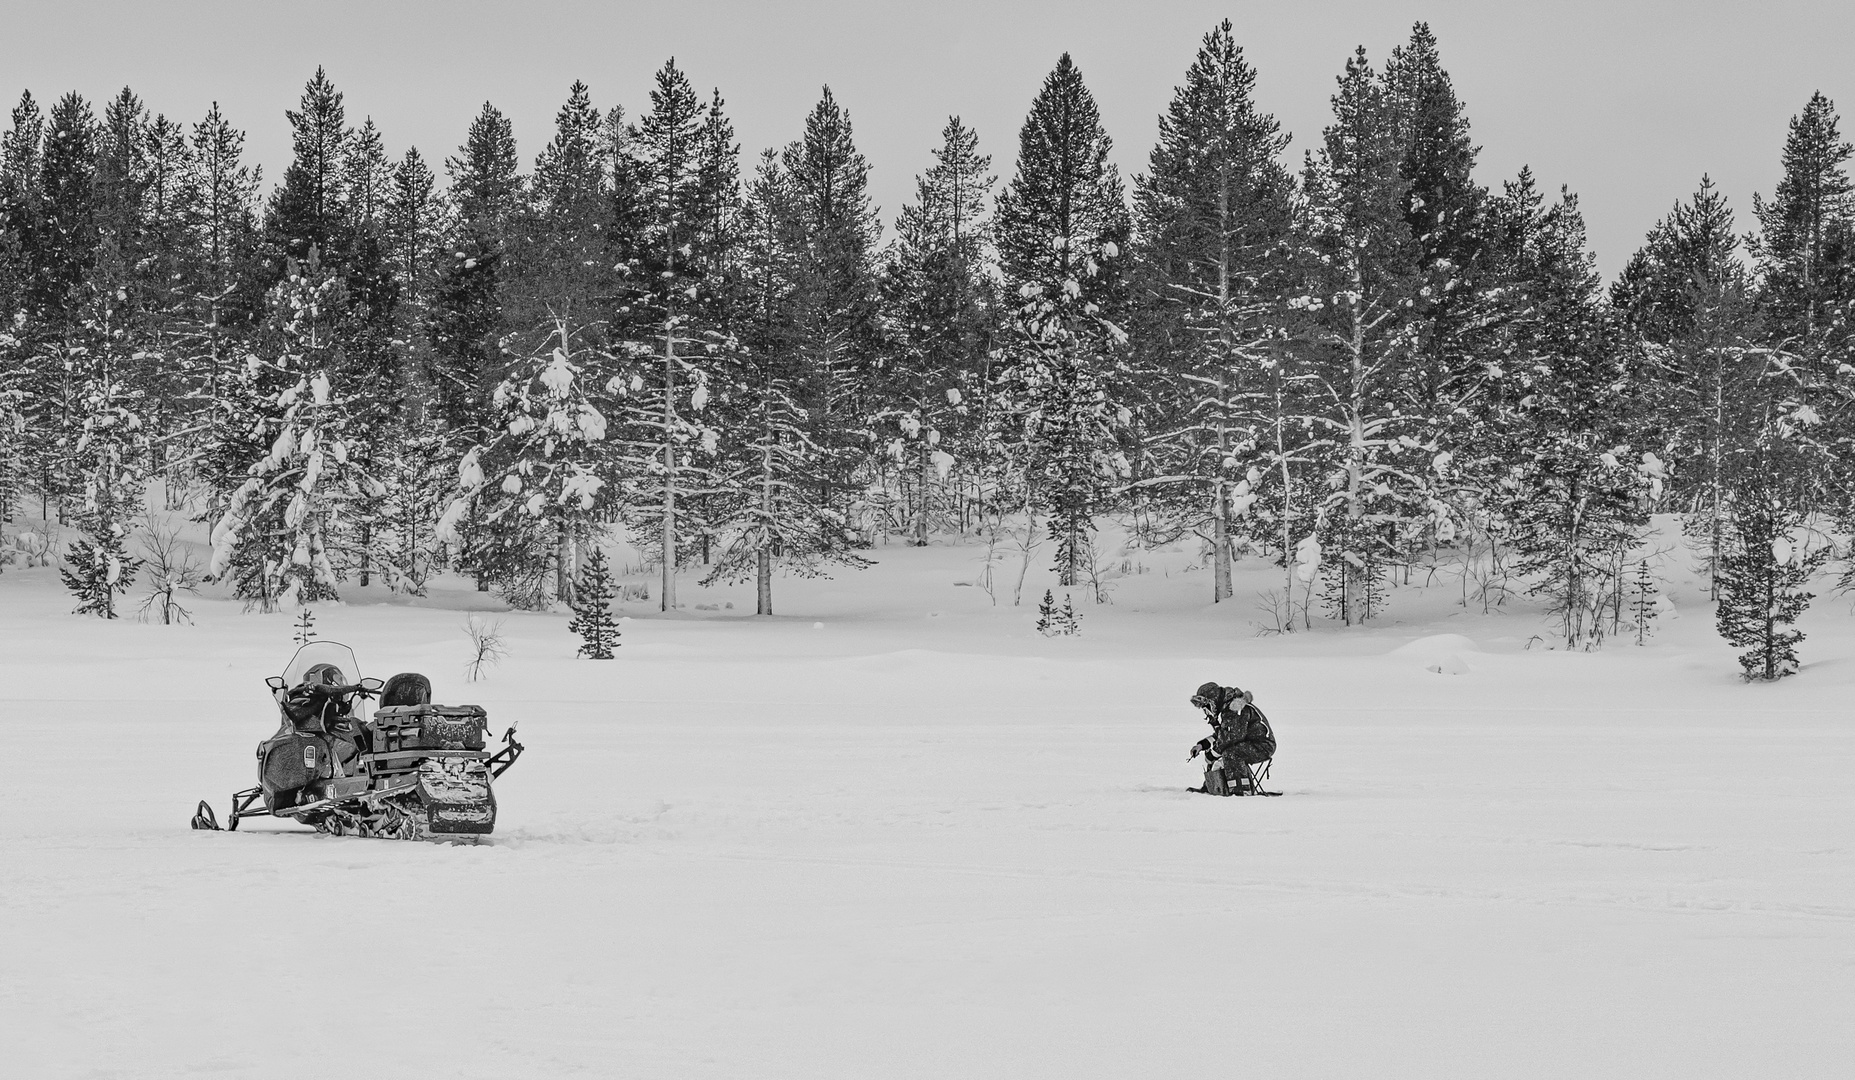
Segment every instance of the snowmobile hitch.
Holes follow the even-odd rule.
[[[497,778],[515,763],[525,748],[521,742],[515,740],[515,726],[511,725],[504,737],[505,746],[486,760],[485,764],[489,769],[492,778]]]

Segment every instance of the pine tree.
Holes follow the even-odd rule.
[[[443,219],[435,177],[416,148],[410,148],[393,169],[385,207],[385,242],[390,266],[402,301],[402,315],[422,319],[432,296],[441,248],[439,232]]]
[[[173,330],[176,373],[185,386],[186,408],[204,437],[188,439],[197,459],[193,469],[206,483],[210,501],[204,512],[213,518],[224,511],[224,499],[243,482],[249,461],[263,454],[261,447],[239,445],[250,433],[232,430],[229,402],[250,376],[244,367],[250,335],[264,314],[264,283],[269,275],[262,263],[257,196],[261,173],[243,162],[244,134],[229,125],[215,102],[204,118],[193,126],[189,153],[180,183],[181,216],[187,239],[179,253],[178,285],[180,292]]]
[[[131,586],[140,561],[128,557],[126,548],[147,479],[147,435],[140,413],[141,395],[128,387],[121,372],[129,355],[125,330],[112,318],[120,313],[114,293],[98,297],[86,329],[87,345],[74,353],[86,376],[79,400],[82,415],[80,433],[72,452],[74,470],[82,481],[82,499],[76,519],[88,538],[74,543],[60,577],[79,601],[77,613],[117,619],[116,598]]]
[[[1036,628],[1039,633],[1047,637],[1060,632],[1060,612],[1056,606],[1052,590],[1047,589],[1039,604]]]
[[[1418,22],[1405,46],[1394,49],[1384,68],[1383,84],[1398,147],[1399,173],[1407,182],[1399,203],[1414,247],[1415,271],[1419,276],[1409,300],[1412,362],[1400,365],[1389,385],[1406,413],[1418,419],[1427,430],[1423,441],[1439,440],[1444,449],[1472,448],[1475,434],[1469,425],[1478,412],[1474,407],[1490,379],[1484,362],[1488,324],[1499,320],[1487,310],[1485,291],[1500,284],[1489,279],[1484,261],[1484,212],[1489,194],[1472,179],[1478,149],[1471,142],[1466,112],[1441,61],[1438,43],[1427,23]]]
[[[915,544],[926,545],[938,489],[944,490],[959,456],[977,457],[979,442],[970,401],[983,401],[989,354],[996,336],[997,301],[989,264],[991,224],[987,210],[995,178],[988,173],[991,157],[978,153],[977,135],[956,116],[949,118],[932,166],[918,178],[916,200],[902,209],[883,271],[882,290],[892,339],[883,380],[887,402],[881,418],[895,424],[890,450],[901,474]]]
[[[311,249],[317,250],[322,264],[330,268],[343,267],[347,257],[348,225],[344,203],[348,152],[354,133],[347,127],[342,97],[320,66],[305,87],[298,109],[285,112],[293,130],[293,158],[271,200],[266,222],[266,233],[282,275],[284,259],[306,260]]]
[[[555,136],[537,157],[526,213],[519,216],[508,297],[510,325],[522,341],[519,351],[531,351],[551,334],[552,319],[563,318],[586,327],[603,341],[603,328],[597,323],[611,293],[609,244],[612,225],[611,147],[604,118],[592,104],[587,86],[576,80],[556,118]]]
[[[1036,627],[1039,633],[1047,637],[1056,636],[1070,636],[1080,633],[1080,614],[1074,609],[1072,595],[1066,591],[1060,607],[1056,604],[1052,590],[1047,589],[1038,607],[1039,617]]]
[[[1504,327],[1505,360],[1514,396],[1500,430],[1492,433],[1507,470],[1493,502],[1509,523],[1519,573],[1535,578],[1528,592],[1546,598],[1567,648],[1593,648],[1620,629],[1627,557],[1646,532],[1655,461],[1632,452],[1638,389],[1631,380],[1629,348],[1598,304],[1598,278],[1575,197],[1568,194],[1547,208],[1525,173],[1492,208],[1512,263],[1506,269],[1516,313]]]
[[[1021,132],[1017,173],[999,200],[995,233],[1007,293],[1018,299],[1004,344],[1007,390],[1023,420],[1018,433],[1030,463],[1026,474],[1036,501],[1047,510],[1060,585],[1078,584],[1090,559],[1095,515],[1105,510],[1110,490],[1127,468],[1116,434],[1131,419],[1110,385],[1127,335],[1121,324],[1129,302],[1122,258],[1131,227],[1119,173],[1107,160],[1111,147],[1094,101],[1072,59],[1065,53],[1042,85]]]
[[[1159,507],[1177,529],[1196,529],[1213,551],[1213,601],[1222,602],[1232,596],[1233,501],[1250,497],[1262,474],[1242,461],[1260,449],[1258,404],[1276,400],[1267,392],[1282,358],[1278,338],[1290,262],[1286,250],[1292,218],[1292,182],[1279,160],[1288,140],[1273,117],[1257,110],[1253,97],[1256,76],[1225,22],[1208,34],[1160,124],[1160,138],[1151,155],[1149,173],[1136,181],[1142,309],[1138,336],[1155,374],[1153,447]],[[1284,504],[1282,542],[1287,551],[1290,524]],[[1278,415],[1266,430],[1274,434],[1286,418]],[[1278,459],[1286,457],[1286,447],[1273,440]]]
[[[1402,209],[1411,182],[1403,176],[1396,114],[1383,84],[1360,49],[1349,59],[1333,100],[1334,123],[1325,130],[1321,151],[1309,157],[1302,183],[1306,200],[1307,292],[1291,301],[1309,315],[1301,332],[1311,370],[1326,399],[1310,404],[1317,440],[1309,451],[1338,481],[1319,509],[1323,547],[1338,575],[1333,591],[1336,613],[1349,626],[1375,615],[1379,586],[1375,577],[1403,525],[1426,494],[1424,467],[1435,450],[1400,422],[1392,393],[1411,346],[1405,316],[1417,286],[1417,250]]]
[[[568,623],[568,630],[579,635],[583,642],[576,655],[595,660],[614,659],[613,649],[619,644],[620,626],[612,616],[610,606],[614,596],[609,564],[601,546],[595,542],[579,575],[571,604],[574,616]]]
[[[7,319],[27,306],[29,284],[36,264],[43,225],[44,200],[41,183],[44,116],[29,91],[23,93],[10,114],[10,128],[0,142],[0,296],[4,296]]]
[[[96,216],[95,176],[97,152],[97,125],[88,102],[72,92],[61,98],[51,111],[42,153],[40,187],[43,197],[39,256],[28,292],[29,300],[55,333],[67,332],[80,319],[81,287],[95,262],[99,238]]]
[[[1629,608],[1637,646],[1647,645],[1647,640],[1653,633],[1652,623],[1660,613],[1658,600],[1659,590],[1651,558],[1645,557],[1638,560],[1630,574],[1630,589]]]
[[[104,119],[97,132],[96,164],[94,181],[95,219],[101,234],[112,238],[132,263],[143,254],[143,203],[149,182],[148,169],[149,134],[146,109],[138,96],[126,87],[106,105]]]
[[[1808,340],[1831,319],[1831,309],[1855,296],[1855,187],[1844,165],[1855,150],[1840,134],[1834,103],[1817,91],[1799,115],[1792,118],[1783,154],[1783,174],[1769,204],[1755,193],[1753,206],[1762,231],[1748,244],[1761,278],[1761,300],[1790,333]]]
[[[468,556],[502,587],[505,596],[520,607],[544,607],[549,597],[572,603],[577,551],[588,539],[590,528],[608,510],[606,425],[602,388],[585,376],[602,359],[565,319],[558,319],[549,348],[516,363],[492,396],[497,418],[493,435],[467,452],[460,466],[461,493],[447,509],[438,529],[440,538],[452,543],[462,542],[466,514],[475,514],[481,525],[470,538],[476,546]],[[554,554],[550,569],[543,553],[551,546]]]
[[[1655,396],[1649,401],[1653,438],[1664,447],[1680,482],[1673,492],[1689,506],[1686,527],[1700,538],[1709,575],[1717,568],[1725,540],[1728,494],[1736,482],[1734,465],[1757,438],[1756,426],[1773,386],[1764,380],[1773,356],[1758,340],[1748,277],[1736,254],[1739,241],[1726,198],[1704,175],[1696,193],[1655,226],[1612,287],[1611,303],[1642,343],[1654,373]]]
[[[863,544],[862,534],[854,529],[855,469],[872,442],[868,424],[872,407],[865,392],[877,347],[876,245],[881,230],[867,192],[869,165],[856,146],[850,117],[827,88],[806,120],[804,134],[780,153],[788,196],[783,203],[790,289],[786,309],[789,331],[785,339],[796,362],[794,386],[808,420],[809,440],[819,453],[813,465],[817,505],[837,518],[847,543]]]
[[[614,240],[619,257],[619,296],[612,332],[628,368],[614,386],[627,398],[622,439],[627,454],[627,524],[648,548],[653,540],[662,560],[661,605],[666,612],[676,606],[676,567],[689,537],[683,530],[678,496],[706,486],[718,437],[704,413],[723,360],[733,347],[722,318],[727,287],[717,256],[727,247],[730,210],[737,201],[735,147],[710,145],[713,118],[673,60],[658,71],[649,109],[627,133],[619,180],[623,210]]]
[[[728,383],[716,392],[716,409],[722,410],[714,486],[709,509],[720,547],[705,583],[753,579],[756,584],[757,614],[773,615],[773,572],[776,566],[800,577],[820,576],[827,562],[860,568],[868,564],[847,543],[844,517],[821,500],[830,450],[815,442],[813,420],[802,403],[802,380],[815,373],[803,351],[802,322],[795,312],[806,276],[795,236],[797,190],[775,151],[764,152],[746,195],[739,224],[740,254],[737,307],[733,321],[738,342],[730,360]]]
[[[1804,589],[1830,553],[1824,548],[1809,551],[1794,540],[1802,515],[1789,509],[1760,485],[1749,483],[1733,494],[1729,543],[1722,555],[1716,575],[1720,593],[1716,617],[1720,633],[1731,645],[1747,650],[1738,658],[1747,681],[1770,681],[1796,673],[1799,663],[1795,648],[1806,636],[1793,626],[1814,596]]]
[[[357,506],[382,494],[377,481],[364,472],[356,450],[363,434],[355,418],[365,412],[352,396],[344,396],[333,375],[342,365],[331,313],[342,310],[341,281],[316,258],[289,264],[289,276],[272,291],[272,316],[278,349],[271,360],[249,358],[228,398],[226,443],[249,457],[240,486],[230,492],[212,533],[213,551],[210,573],[215,578],[232,577],[238,597],[266,612],[336,598],[342,569],[358,561],[353,531]]]
[[[490,419],[490,393],[502,378],[504,361],[501,343],[510,325],[505,306],[509,274],[504,258],[512,241],[523,192],[515,141],[509,120],[488,102],[473,121],[457,156],[448,159],[449,195],[453,210],[433,298],[429,334],[432,347],[425,376],[433,395],[432,408],[462,449],[483,439]]]
[[[44,117],[28,91],[11,112],[11,127],[0,140],[0,322],[0,486],[0,521],[11,520],[30,489],[40,455],[32,448],[44,446],[47,440],[37,432],[38,410],[32,407],[35,382],[31,336],[23,323],[42,225],[41,156]]]

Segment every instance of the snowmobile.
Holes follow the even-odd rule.
[[[282,716],[279,730],[257,746],[258,785],[233,793],[227,830],[236,830],[241,819],[258,816],[289,818],[331,834],[397,838],[474,840],[493,831],[497,806],[491,785],[524,751],[511,725],[496,751],[486,750],[488,718],[482,707],[432,705],[430,680],[417,673],[401,673],[386,681],[361,677],[353,650],[338,642],[312,641],[299,648],[282,675],[265,679]],[[220,829],[210,803],[201,800],[191,824],[196,829]]]

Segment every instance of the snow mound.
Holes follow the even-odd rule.
[[[1436,673],[1456,675],[1465,674],[1472,670],[1462,655],[1481,652],[1474,640],[1459,634],[1440,634],[1417,639],[1391,651],[1388,655],[1415,660],[1426,670]]]

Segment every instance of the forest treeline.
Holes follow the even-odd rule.
[[[1493,190],[1476,183],[1470,125],[1427,25],[1376,65],[1362,48],[1343,64],[1326,130],[1299,162],[1253,96],[1257,77],[1226,22],[1208,33],[1163,115],[1146,172],[1124,181],[1082,73],[1066,54],[1046,78],[1019,133],[1015,171],[1000,184],[975,133],[954,116],[885,243],[847,109],[826,90],[791,144],[743,162],[723,102],[666,62],[638,115],[597,107],[577,82],[530,167],[505,116],[487,102],[450,156],[389,158],[372,120],[353,125],[340,93],[319,69],[292,112],[293,160],[269,190],[216,106],[190,127],[154,113],[128,88],[97,110],[80,96],[18,100],[0,150],[0,511],[40,514],[78,529],[65,572],[85,609],[109,615],[128,575],[141,495],[153,479],[213,529],[212,571],[263,610],[333,598],[349,579],[418,591],[433,572],[455,569],[525,607],[570,600],[588,545],[610,526],[669,563],[662,602],[673,606],[676,576],[755,581],[766,613],[777,574],[859,564],[873,538],[1016,527],[1044,542],[1063,586],[1099,588],[1098,524],[1116,518],[1145,543],[1203,542],[1214,600],[1231,600],[1231,559],[1253,551],[1281,566],[1280,628],[1374,619],[1397,584],[1448,551],[1482,590],[1526,589],[1546,598],[1568,646],[1591,646],[1648,611],[1657,553],[1643,547],[1651,512],[1679,512],[1753,675],[1790,671],[1801,591],[1850,525],[1851,343],[1850,151],[1832,103],[1817,94],[1792,121],[1775,193],[1755,201],[1748,235],[1707,178],[1667,214],[1608,288],[1595,269],[1575,195],[1541,191],[1527,170]]]

